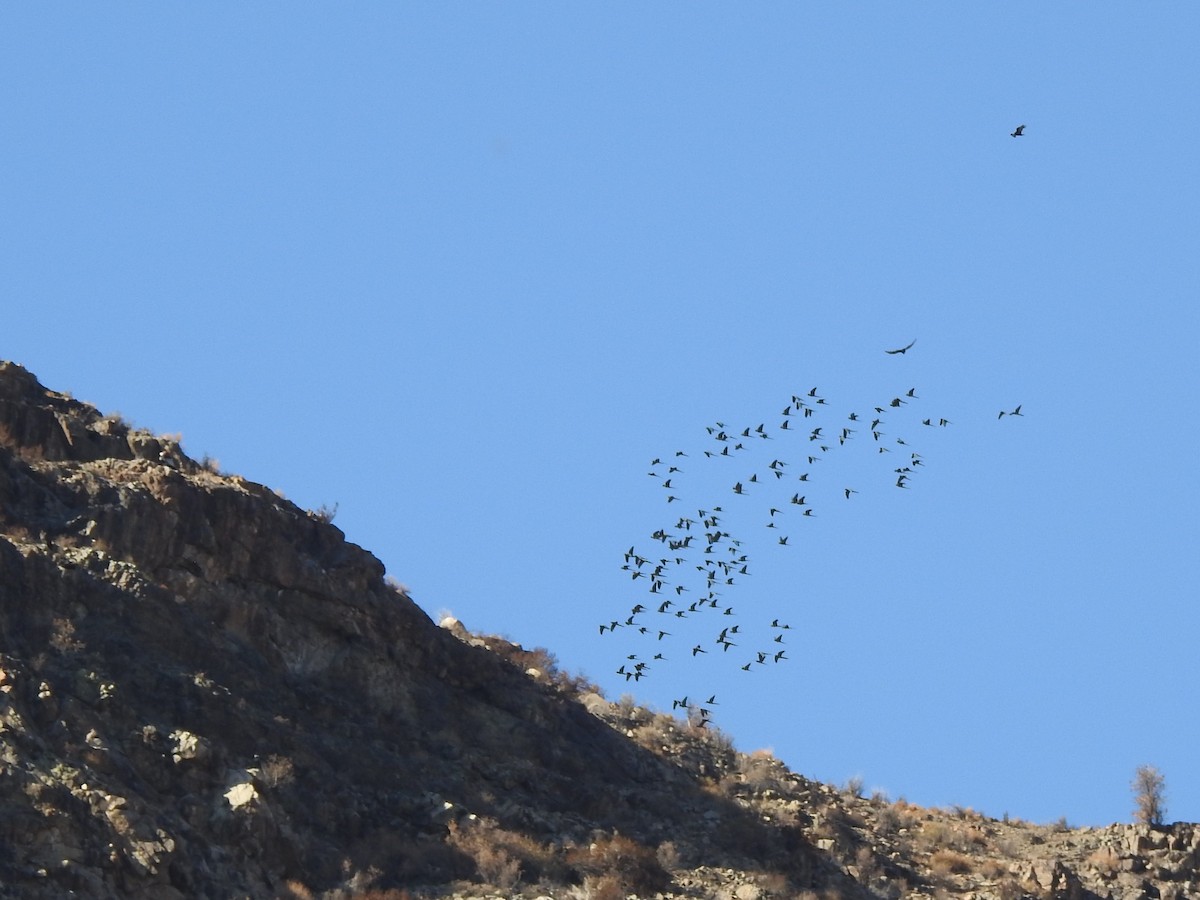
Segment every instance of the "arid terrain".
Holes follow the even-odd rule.
[[[156,436],[45,387],[18,364],[0,363],[0,894],[14,898],[253,898],[550,897],[554,898],[711,897],[750,900],[790,897],[1200,897],[1200,830],[1188,823],[1080,829],[987,818],[967,809],[928,809],[805,780],[765,753],[739,754],[729,737],[694,713],[669,715],[603,696],[595,686],[560,669],[552,653],[473,633],[456,621],[432,622],[368,551],[347,542],[326,512],[301,509],[269,489],[187,457],[173,438]]]

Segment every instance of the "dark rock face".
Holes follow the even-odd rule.
[[[382,888],[480,878],[482,865],[466,837],[483,822],[510,844],[509,880],[573,883],[588,878],[597,861],[583,858],[601,834],[653,850],[668,839],[697,848],[709,865],[734,864],[739,854],[783,853],[789,878],[804,886],[812,870],[809,847],[795,829],[770,826],[707,790],[687,770],[645,749],[587,711],[563,679],[526,671],[499,654],[435,625],[404,593],[386,583],[382,564],[325,520],[244,479],[220,475],[188,458],[175,441],[151,435],[46,388],[17,364],[0,365],[0,897],[277,897],[371,882]],[[751,849],[724,850],[704,837],[703,821],[742,821]],[[670,880],[660,865],[645,861],[642,890]]]

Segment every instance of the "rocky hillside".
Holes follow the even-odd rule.
[[[766,755],[740,755],[717,729],[606,699],[593,686],[560,672],[549,653],[471,634],[455,621],[436,625],[321,513],[303,510],[264,487],[189,459],[177,445],[45,388],[21,366],[0,362],[0,896],[13,898],[538,897],[897,897],[905,895],[1183,897],[1200,893],[1200,831],[1189,825],[1070,831],[864,798],[805,780]]]

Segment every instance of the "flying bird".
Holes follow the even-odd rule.
[[[915,339],[904,347],[885,351],[888,355],[905,354],[915,343]]]
[[[1014,138],[1018,137],[1023,136],[1026,125],[1021,124],[1009,135]]]

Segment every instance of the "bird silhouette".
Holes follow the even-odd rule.
[[[905,354],[915,343],[915,339],[904,347],[885,351],[888,355]]]
[[[1027,126],[1021,123],[1009,136],[1016,138],[1024,135],[1024,130]]]

